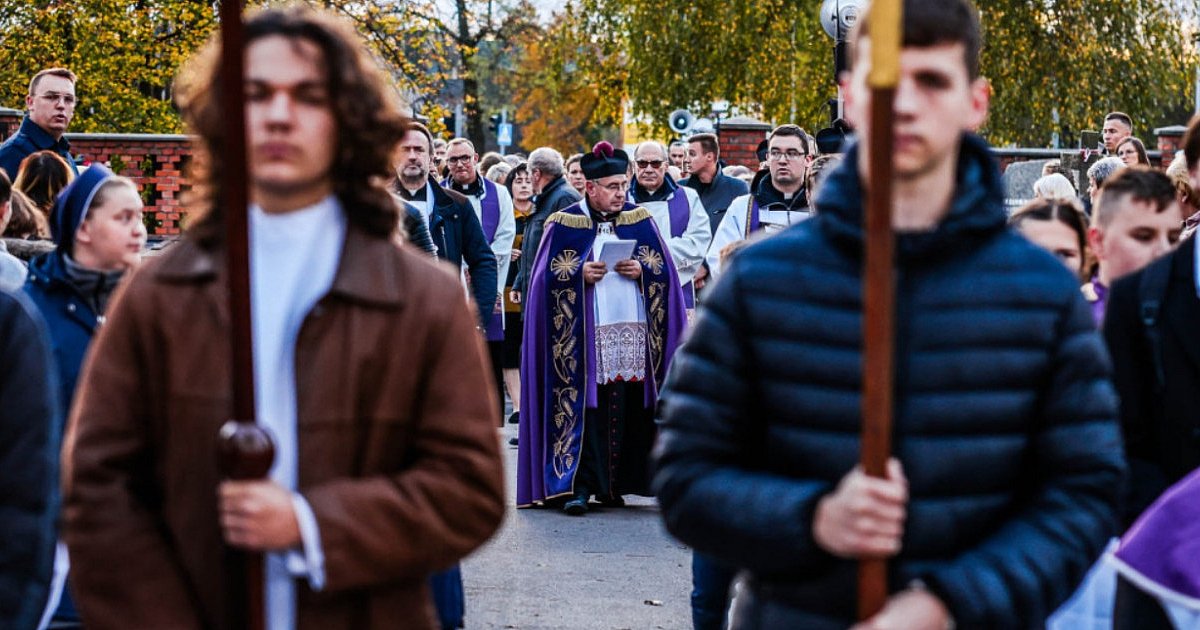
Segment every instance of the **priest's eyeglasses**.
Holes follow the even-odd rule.
[[[463,163],[462,164],[468,163],[472,157],[471,155],[463,155],[461,156],[447,157],[446,162],[451,165]]]
[[[784,151],[772,150],[767,153],[769,160],[773,161],[781,159],[785,159],[788,161],[796,161],[806,156],[808,154],[793,150]]]
[[[637,160],[636,164],[639,169],[652,168],[657,169],[663,165],[664,161],[662,160]]]

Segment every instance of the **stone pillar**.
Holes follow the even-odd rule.
[[[766,137],[772,128],[770,124],[748,117],[734,117],[721,122],[719,135],[721,152],[721,158],[729,165],[740,165],[748,167],[753,171],[758,171],[759,163],[756,154],[757,147]]]

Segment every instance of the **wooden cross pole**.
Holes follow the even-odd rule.
[[[867,15],[870,41],[870,71],[867,79],[871,94],[868,152],[867,209],[865,216],[865,248],[863,278],[863,378],[861,464],[865,474],[886,478],[886,466],[891,449],[894,373],[894,312],[895,308],[894,237],[892,225],[893,129],[893,102],[898,81],[902,30],[902,0],[874,0]],[[888,595],[886,560],[878,558],[860,559],[858,587],[858,611],[860,619],[867,619],[882,610]]]
[[[222,161],[224,178],[217,184],[225,218],[226,271],[228,284],[228,301],[231,326],[231,367],[233,402],[233,417],[220,428],[218,460],[223,473],[228,479],[245,480],[266,478],[274,457],[274,446],[269,434],[255,422],[250,285],[248,217],[248,184],[244,95],[244,51],[241,13],[243,0],[220,0],[221,39],[220,94],[226,131],[221,155],[211,156]],[[244,581],[232,584],[230,589],[231,621],[249,630],[262,630],[265,626],[265,590],[263,557],[261,553],[239,552],[234,554],[235,563],[244,566]]]

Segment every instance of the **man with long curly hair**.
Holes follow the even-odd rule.
[[[117,299],[88,362],[65,448],[66,530],[78,607],[88,628],[244,628],[236,600],[243,583],[231,550],[261,552],[265,558],[266,628],[436,628],[426,576],[457,561],[493,535],[503,515],[503,475],[495,435],[496,413],[475,321],[454,276],[397,239],[398,207],[386,189],[390,153],[409,123],[389,96],[384,77],[350,27],[310,8],[294,7],[258,12],[246,23],[245,88],[250,200],[250,271],[256,416],[276,437],[276,458],[268,480],[221,481],[216,455],[218,428],[231,416],[226,287],[219,188],[227,176],[217,155],[227,132],[214,88],[220,84],[213,44],[183,72],[176,91],[184,118],[201,140],[198,179],[208,195],[204,210],[181,242],[136,272]]]

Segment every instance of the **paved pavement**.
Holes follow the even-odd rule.
[[[641,629],[690,629],[690,550],[666,534],[654,499],[628,496],[626,508],[599,508],[582,517],[571,517],[552,509],[514,509],[516,448],[507,445],[508,438],[516,435],[512,424],[501,432],[506,459],[509,510],[501,530],[487,545],[463,563],[467,628],[637,630]]]

